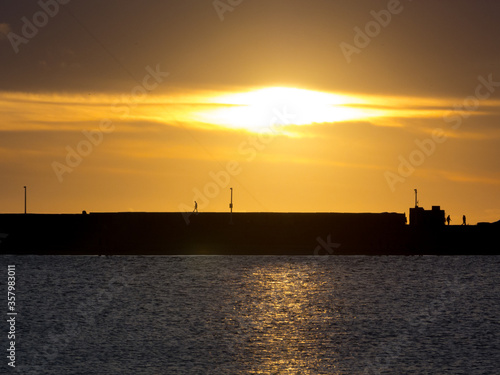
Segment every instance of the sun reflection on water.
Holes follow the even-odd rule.
[[[251,363],[255,366],[250,373],[263,374],[318,374],[322,368],[327,369],[329,374],[336,374],[332,371],[333,363],[322,363],[322,352],[338,349],[337,337],[332,332],[342,335],[346,327],[340,300],[336,301],[331,285],[324,283],[325,277],[320,277],[322,268],[314,264],[290,264],[286,262],[279,262],[256,267],[242,281],[242,287],[246,288],[245,299],[237,304],[233,324],[238,343],[234,349],[235,355],[246,362]],[[325,294],[331,295],[325,299]]]

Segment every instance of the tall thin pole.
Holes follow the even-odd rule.
[[[233,202],[233,189],[232,187],[230,188],[231,192],[231,199],[229,207],[230,207],[230,224],[233,224],[232,216]]]
[[[231,196],[230,207],[230,211],[232,215],[233,203],[233,189],[232,187],[230,188],[231,192]]]
[[[414,189],[415,193],[415,207],[418,207],[417,193],[417,189]]]
[[[28,213],[27,212],[27,189],[25,185],[24,187],[24,214]]]

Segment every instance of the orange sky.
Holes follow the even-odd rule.
[[[220,8],[220,2],[152,1],[145,5],[117,1],[55,4],[45,19],[39,4],[0,5],[0,177],[0,212],[23,212],[24,186],[28,186],[28,208],[29,212],[132,211],[189,211],[197,199],[199,211],[228,211],[230,187],[234,188],[234,211],[263,211],[408,212],[414,201],[413,189],[419,189],[420,206],[440,205],[457,225],[465,213],[470,223],[500,220],[499,119],[500,85],[500,57],[496,48],[500,5],[490,0],[479,5],[464,1],[422,2],[368,1],[315,1],[242,2],[238,5]],[[37,23],[37,32],[30,35],[26,20]]]

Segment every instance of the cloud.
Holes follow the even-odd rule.
[[[487,176],[470,173],[466,173],[446,170],[433,171],[446,179],[454,182],[473,183],[484,185],[486,184],[491,185],[500,185],[500,179],[498,178]]]

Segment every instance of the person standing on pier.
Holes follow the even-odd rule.
[[[193,213],[198,213],[198,206],[196,201],[194,201],[194,208]]]
[[[450,221],[451,221],[450,215],[448,215],[446,219],[448,227],[450,225]]]
[[[467,216],[463,215],[463,221],[462,225],[466,225],[466,217]]]

